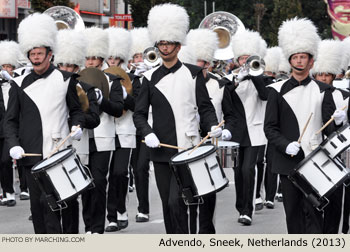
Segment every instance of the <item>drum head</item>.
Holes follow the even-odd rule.
[[[192,162],[203,158],[203,157],[207,156],[216,151],[216,147],[214,145],[210,144],[206,144],[200,146],[190,154],[189,154],[192,150],[194,147],[191,148],[187,150],[181,152],[173,156],[170,161],[171,164],[179,164]]]
[[[32,173],[37,172],[51,167],[56,165],[58,163],[70,156],[76,151],[70,148],[67,148],[56,153],[49,158],[45,158],[45,159],[41,161],[32,168]]]

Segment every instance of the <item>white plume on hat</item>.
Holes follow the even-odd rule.
[[[14,41],[0,41],[0,66],[5,64],[9,64],[16,67],[14,68],[17,68],[19,65],[19,61],[21,54],[20,48],[18,44]]]
[[[85,36],[87,41],[86,56],[87,57],[100,57],[104,59],[108,57],[109,44],[108,33],[104,30],[100,28],[96,27],[91,27],[84,30],[83,29],[83,33]]]
[[[156,43],[162,40],[166,41],[179,42],[182,44],[184,43],[189,26],[189,17],[186,11],[183,7],[173,4],[167,3],[165,4],[157,5],[152,8],[149,13],[147,22],[150,35],[152,43]]]
[[[258,32],[247,30],[245,30],[235,34],[232,38],[231,44],[235,59],[237,59],[241,56],[246,55],[250,55],[250,56],[254,55],[261,56],[260,54],[264,51],[262,47],[263,44],[262,39]]]
[[[63,63],[66,64],[74,64],[79,66],[83,66],[85,62],[86,52],[87,40],[83,33],[79,31],[73,30],[63,29],[58,32],[57,39],[57,47],[54,59],[55,64]]]
[[[195,30],[190,30],[186,38],[186,45],[190,47],[194,52],[195,55],[198,60],[203,60],[209,62],[210,62],[215,59],[213,58],[215,52],[218,48],[219,40],[217,34],[217,33],[212,30],[206,29],[193,29]]]
[[[57,31],[57,27],[55,22],[53,18],[46,14],[34,13],[20,22],[18,29],[18,39],[21,50],[25,56],[32,49],[36,47],[50,47],[54,54],[55,52],[55,48]]]
[[[273,72],[274,73],[278,73],[281,59],[281,49],[278,47],[267,48],[266,54],[264,58],[265,64],[265,71]]]
[[[185,63],[192,64],[196,65],[197,63],[197,59],[195,53],[194,55],[194,51],[190,46],[186,45],[187,46],[181,46],[181,48],[178,54],[178,57],[181,62]]]
[[[141,27],[143,28],[134,28],[134,29],[130,31],[131,40],[130,57],[132,57],[136,54],[139,53],[143,53],[145,49],[154,45],[151,41],[149,36],[149,32],[147,28]]]
[[[280,47],[281,47],[286,58],[289,60],[290,56],[297,53],[308,53],[312,55],[315,60],[317,57],[317,50],[320,39],[319,35],[317,33],[317,29],[314,24],[310,20],[305,18],[299,19],[296,17],[289,20],[284,21],[279,28],[278,37],[278,42]]]
[[[280,56],[280,60],[278,70],[278,72],[283,72],[289,74],[291,70],[291,67],[289,61],[286,59],[284,54],[281,48],[279,46],[278,49]]]
[[[336,75],[342,72],[342,67],[341,62],[343,53],[341,41],[331,40],[324,40],[319,43],[318,50],[318,55],[317,60],[316,60],[312,69],[312,74],[321,73],[330,73]]]
[[[346,37],[342,42],[343,52],[342,61],[341,66],[342,64],[342,69],[346,71],[350,65],[350,37]]]
[[[129,31],[123,28],[111,27],[105,30],[107,31],[109,38],[109,48],[107,57],[118,57],[126,61],[129,59],[130,48],[132,43],[130,33]]]
[[[259,56],[263,58],[266,56],[267,50],[267,44],[265,40],[260,36],[261,38],[260,45],[260,49]]]

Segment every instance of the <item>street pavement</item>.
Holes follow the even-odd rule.
[[[235,207],[235,191],[233,181],[233,169],[224,169],[226,174],[230,181],[230,185],[217,194],[217,200],[215,216],[215,225],[217,234],[285,234],[286,230],[285,217],[282,203],[276,201],[274,210],[265,208],[254,213],[252,226],[243,226],[237,222],[238,217],[238,213]],[[156,186],[153,172],[151,170],[150,175],[150,221],[146,223],[135,223],[135,217],[137,210],[137,203],[136,192],[129,193],[128,209],[129,221],[129,226],[125,229],[111,234],[164,234],[165,232],[160,199]],[[32,222],[28,220],[30,213],[28,200],[24,201],[20,201],[17,194],[17,205],[13,207],[0,206],[0,234],[34,234]],[[80,216],[80,233],[84,233],[84,223]],[[16,181],[16,187],[18,190],[18,181]],[[106,220],[106,225],[109,223]]]

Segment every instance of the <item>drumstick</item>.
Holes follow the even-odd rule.
[[[55,153],[60,149],[58,148],[61,148],[66,141],[70,138],[75,131],[71,132],[56,148],[51,152],[47,158],[49,158]],[[76,131],[79,127],[80,129],[80,125],[78,125],[76,129]]]
[[[175,149],[184,150],[186,150],[186,148],[184,148],[172,145],[160,143],[159,146],[164,147]],[[145,143],[145,140],[142,140],[143,143]]]
[[[330,120],[329,118],[329,121],[325,122],[327,123],[325,124],[315,133],[316,135],[323,131],[334,119],[333,115]],[[345,110],[347,107],[348,106],[343,106],[345,107],[341,108],[341,110]]]
[[[314,113],[311,113],[306,123],[300,136],[297,142],[300,144],[303,136],[310,122],[311,118],[313,114]],[[294,155],[291,155],[292,158]]]
[[[199,141],[201,142],[197,144],[188,154],[189,155],[195,150],[210,137],[210,133],[208,133],[206,137],[201,140],[203,141]],[[224,124],[225,121],[223,119],[214,129],[214,130],[220,127]]]
[[[42,156],[42,154],[34,153],[24,153],[20,156],[25,157],[31,157],[38,156]]]

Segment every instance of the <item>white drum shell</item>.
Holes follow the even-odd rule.
[[[321,146],[325,151],[329,153],[329,155],[332,159],[339,155],[344,151],[350,146],[350,126],[347,124],[344,126],[336,132],[330,135],[321,145]]]

